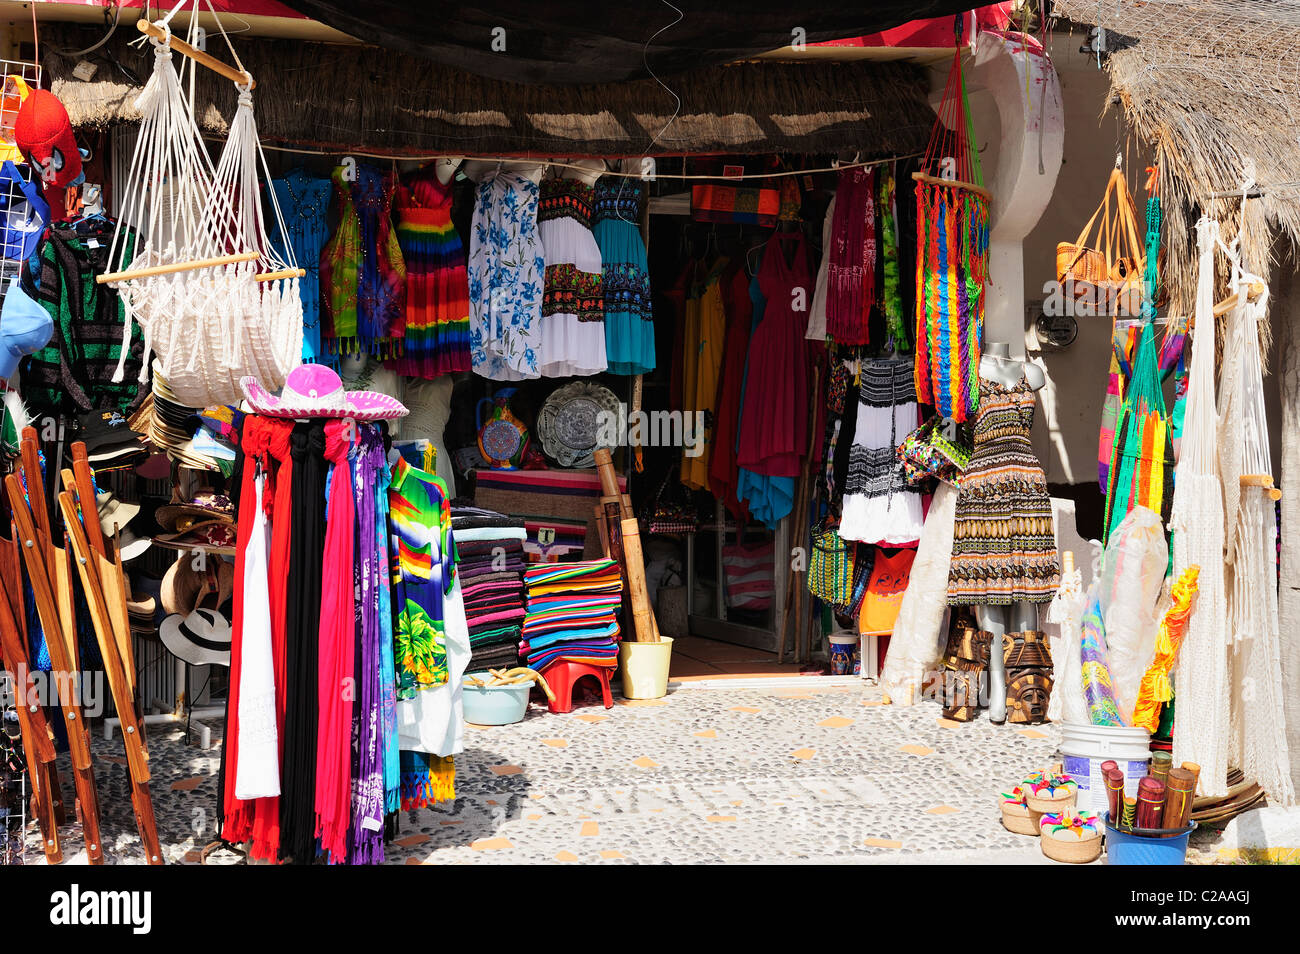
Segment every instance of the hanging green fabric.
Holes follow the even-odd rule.
[[[1170,421],[1164,400],[1155,335],[1156,300],[1158,291],[1158,260],[1161,213],[1158,197],[1152,196],[1147,203],[1146,265],[1142,311],[1143,321],[1132,370],[1117,422],[1108,479],[1103,544],[1128,513],[1137,505],[1157,512],[1167,525],[1172,504],[1174,462]]]

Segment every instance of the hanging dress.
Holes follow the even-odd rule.
[[[335,363],[338,357],[323,347],[321,331],[321,287],[319,269],[322,250],[329,238],[328,215],[332,186],[330,180],[312,177],[300,168],[294,168],[282,179],[271,180],[283,218],[284,234],[280,233],[278,221],[267,223],[275,228],[274,247],[292,253],[292,258],[282,253],[284,259],[296,261],[307,273],[298,285],[303,307],[303,322],[304,328],[302,358],[305,363]]]
[[[537,225],[539,187],[530,178],[506,170],[487,177],[478,185],[470,242],[468,274],[470,302],[470,336],[473,373],[493,380],[515,381],[539,377],[542,336],[542,300],[546,265]]]
[[[948,586],[948,602],[952,605],[1006,605],[1018,602],[1050,603],[1059,585],[1059,564],[1053,526],[1053,513],[1044,473],[1029,443],[1036,395],[1024,379],[1011,387],[980,377],[979,402],[974,425],[974,451],[963,475],[955,511],[954,536]]]
[[[399,356],[387,362],[400,375],[427,379],[471,369],[469,341],[469,297],[465,251],[452,220],[452,184],[443,184],[433,175],[421,176],[398,189],[393,204],[397,220],[396,232],[406,268],[405,326]]]
[[[868,361],[862,367],[855,432],[851,450],[839,534],[842,539],[894,546],[912,543],[920,539],[924,518],[921,495],[909,486],[895,448],[918,426],[919,416],[914,387],[913,362],[907,359]]]
[[[607,177],[597,180],[594,189],[593,214],[594,219],[593,234],[601,254],[605,320],[606,352],[610,373],[629,375],[643,374],[654,370],[656,363],[654,329],[646,249],[639,226],[646,196],[642,182],[622,176]]]
[[[339,227],[321,252],[320,278],[328,322],[323,332],[332,349],[338,354],[359,352],[387,356],[392,338],[402,336],[404,323],[405,273],[401,252],[391,226],[390,214],[394,182],[373,166],[358,165],[355,182],[346,182],[342,166],[336,168],[333,175],[339,212]]]
[[[599,373],[607,370],[605,319],[601,252],[592,233],[593,187],[580,179],[552,178],[543,181],[538,209],[539,231],[545,254],[545,279],[542,310],[542,355],[538,370],[543,376],[558,377]]]
[[[683,384],[683,439],[685,443],[681,468],[681,482],[690,489],[707,490],[709,482],[709,464],[713,447],[710,433],[715,420],[716,403],[726,329],[726,316],[723,303],[722,277],[728,266],[727,259],[719,259],[706,275],[698,296],[687,302],[686,348],[687,354]]]
[[[749,344],[743,413],[738,438],[738,466],[755,474],[776,477],[798,477],[801,458],[807,449],[808,403],[807,348],[805,334],[808,316],[808,292],[812,285],[802,233],[775,233],[770,241],[755,280],[766,306],[754,312],[758,321]]]
[[[709,465],[709,485],[711,490],[737,520],[744,520],[749,516],[745,504],[736,497],[739,474],[735,453],[741,404],[743,382],[753,310],[748,288],[749,280],[742,263],[725,272],[721,284],[726,327],[716,405],[715,426]]]

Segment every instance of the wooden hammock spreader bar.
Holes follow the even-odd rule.
[[[914,180],[963,190],[972,192],[992,202],[993,196],[987,189],[975,184],[959,180],[950,180],[932,176],[919,172],[915,172],[911,175]]]
[[[96,282],[100,284],[119,282],[140,278],[215,267],[231,264],[252,261],[260,258],[260,253],[253,251],[204,259],[172,263],[97,275]]]
[[[1241,475],[1239,479],[1239,485],[1243,487],[1255,486],[1266,489],[1270,498],[1276,501],[1281,499],[1283,493],[1274,486],[1274,481],[1271,475],[1265,474],[1251,474],[1249,475]]]
[[[174,50],[241,86],[246,85],[252,90],[257,84],[250,75],[231,66],[203,51],[197,49],[174,35],[170,35],[170,47]],[[168,38],[168,33],[150,21],[140,18],[136,25],[138,31],[160,41]]]
[[[1240,298],[1239,292],[1232,295],[1213,306],[1213,317],[1221,317],[1236,307]],[[1248,301],[1254,301],[1267,290],[1262,283],[1252,283],[1248,289]]]
[[[288,268],[282,270],[264,273],[260,273],[254,276],[256,282],[263,282],[289,278],[300,278],[305,276],[306,270],[302,268]]]

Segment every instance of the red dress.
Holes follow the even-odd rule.
[[[736,445],[745,368],[752,318],[752,303],[749,293],[749,280],[742,261],[722,277],[722,293],[726,324],[722,363],[715,406],[716,410],[715,436],[709,471],[710,490],[727,508],[738,521],[744,522],[748,517],[748,506],[737,498],[738,472]]]
[[[765,303],[761,319],[753,332],[748,351],[748,379],[739,436],[738,466],[759,475],[796,478],[800,471],[800,459],[808,448],[808,371],[806,331],[813,288],[803,233],[775,233],[768,243],[757,277]]]

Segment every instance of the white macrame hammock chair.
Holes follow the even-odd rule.
[[[1223,492],[1218,471],[1214,373],[1215,355],[1214,280],[1216,249],[1221,246],[1218,223],[1204,217],[1197,223],[1199,262],[1196,308],[1182,438],[1170,522],[1175,580],[1192,564],[1200,567],[1199,588],[1175,672],[1175,702],[1174,763],[1190,761],[1201,765],[1198,794],[1211,796],[1226,795],[1228,760],[1228,703],[1225,590],[1223,560],[1225,542]]]
[[[158,355],[154,366],[178,401],[193,408],[239,402],[241,377],[252,374],[270,390],[279,389],[288,373],[300,363],[303,327],[297,264],[287,241],[277,248],[268,240],[258,170],[270,177],[258,137],[252,105],[251,76],[238,88],[238,104],[221,156],[214,168],[182,86],[182,75],[173,61],[169,20],[190,1],[186,0],[156,24],[164,38],[149,38],[155,53],[153,74],[135,103],[142,117],[110,257],[120,271],[108,279],[117,286],[125,306],[127,340],[133,319],[143,328],[146,368],[150,351]],[[282,236],[287,234],[273,188],[264,191]],[[135,243],[128,262],[127,227],[135,228]],[[115,378],[122,379],[125,350]],[[191,42],[198,18],[191,16]]]
[[[1264,789],[1272,803],[1286,805],[1295,803],[1284,716],[1277,586],[1277,518],[1263,386],[1263,371],[1259,343],[1259,325],[1267,310],[1268,290],[1262,279],[1244,270],[1236,254],[1239,244],[1234,242],[1231,251],[1232,269],[1231,288],[1237,302],[1227,314],[1219,391],[1219,460],[1225,500],[1225,567],[1227,662],[1230,689],[1228,759]],[[1262,293],[1252,299],[1251,287],[1263,287]]]

